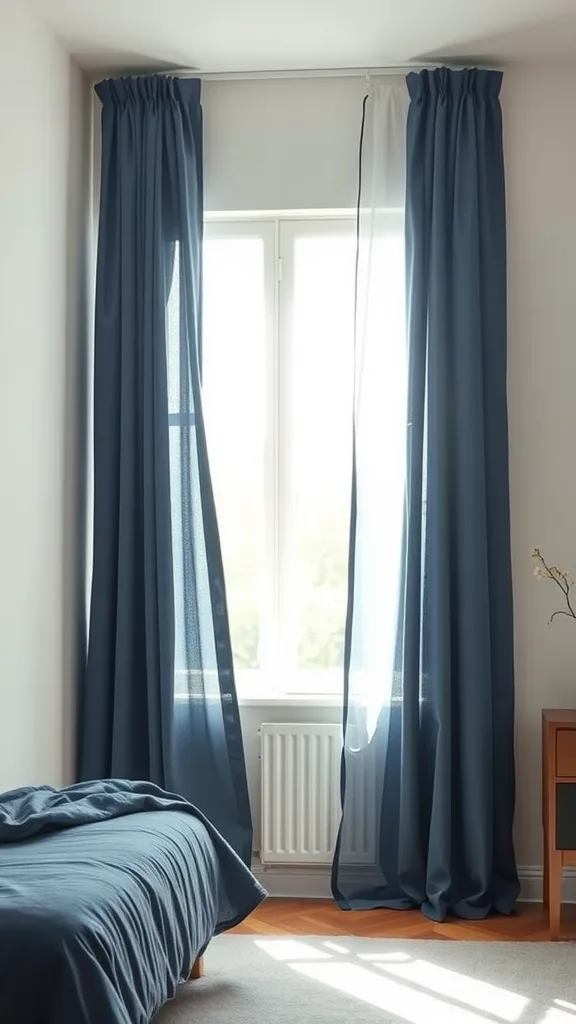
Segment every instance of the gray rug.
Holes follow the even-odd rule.
[[[576,945],[568,943],[508,943],[396,940],[335,937],[300,937],[286,938],[229,935],[215,939],[205,957],[206,977],[182,987],[176,998],[154,1018],[154,1024],[368,1024],[482,1024],[576,1024]]]

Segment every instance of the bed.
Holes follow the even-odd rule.
[[[147,783],[109,780],[56,790],[49,787],[31,787],[0,795],[0,1023],[5,1024],[148,1024],[156,1011],[174,995],[179,984],[198,971],[198,962],[211,938],[242,920],[267,895],[252,874],[203,815],[184,800]]]

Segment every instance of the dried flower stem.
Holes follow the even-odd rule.
[[[568,574],[554,565],[548,565],[538,548],[532,549],[532,556],[538,563],[535,573],[538,579],[548,579],[555,583],[560,589],[564,597],[568,610],[558,609],[549,617],[549,625],[553,622],[556,616],[560,615],[576,619],[576,615],[570,597],[570,592],[575,583]]]

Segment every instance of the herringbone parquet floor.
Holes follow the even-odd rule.
[[[435,924],[424,917],[417,911],[390,911],[384,910],[344,912],[329,900],[269,898],[245,921],[234,930],[239,933],[265,935],[346,935],[370,937],[502,941],[548,941],[547,920],[541,904],[520,904],[517,913],[509,917],[494,915],[483,921],[471,922],[452,919],[442,924]],[[576,905],[563,907],[562,939],[576,939]]]

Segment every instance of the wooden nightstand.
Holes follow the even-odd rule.
[[[559,936],[562,895],[562,874],[564,865],[576,865],[576,710],[542,710],[543,795],[544,862],[543,895],[544,907],[548,910],[550,935],[550,940],[558,940]]]

